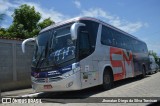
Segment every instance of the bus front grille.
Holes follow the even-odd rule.
[[[51,77],[50,79],[49,77],[49,82],[51,82],[58,81],[64,79],[61,77]]]
[[[39,83],[44,83],[45,82],[45,78],[37,78],[33,81]]]
[[[40,83],[52,82],[59,81],[63,79],[62,77],[51,77],[49,78],[37,78],[33,81],[35,82]]]

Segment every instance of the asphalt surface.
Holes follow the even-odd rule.
[[[42,92],[38,93],[34,93],[32,89],[28,89],[13,91],[6,92],[2,92],[1,96],[4,97],[22,97],[26,98],[27,97],[31,99],[35,98],[38,99],[42,99],[42,101],[44,103],[37,104],[23,104],[24,105],[28,106],[33,105],[33,106],[37,105],[40,106],[44,106],[44,104],[45,102],[45,106],[49,106],[54,105],[59,106],[64,105],[71,106],[69,105],[78,106],[84,105],[87,106],[89,105],[96,106],[102,105],[107,106],[105,105],[120,106],[126,105],[133,106],[140,106],[153,105],[153,103],[141,103],[141,100],[145,101],[144,100],[145,97],[160,97],[160,72],[159,72],[152,75],[147,75],[147,77],[142,79],[143,78],[138,77],[134,78],[131,78],[115,82],[114,84],[114,88],[110,89],[112,90],[102,91],[99,86],[82,90],[78,91],[65,92],[55,93],[49,92],[51,93],[44,93]],[[105,99],[109,99],[120,100],[120,103],[103,103],[101,102]],[[1,104],[0,105],[4,106],[11,105],[17,105],[15,106],[22,105],[22,104]],[[131,99],[135,102],[138,102],[136,103],[128,103],[129,99]],[[106,98],[108,97],[117,97],[115,98]],[[160,104],[156,103],[157,106],[160,106]],[[156,98],[151,98],[153,99],[158,99]],[[150,98],[146,98],[149,99],[151,99]],[[141,97],[143,98],[138,98]]]

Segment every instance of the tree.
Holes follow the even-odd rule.
[[[54,22],[49,18],[46,19],[42,21],[43,22],[38,23],[38,27],[41,29],[42,29],[52,24],[54,24]]]
[[[25,4],[24,4],[19,7],[20,8],[15,9],[15,10],[12,16],[13,18],[13,22],[8,29],[0,29],[0,36],[2,36],[10,38],[19,38],[23,39],[32,37],[38,34],[40,30],[54,23],[50,18],[48,18],[44,20],[41,22],[38,21],[41,19],[41,16],[39,12],[36,12],[34,7],[32,5],[32,7]],[[1,16],[0,15],[0,20],[2,20]]]
[[[4,28],[0,28],[0,36],[4,36],[5,32],[6,34],[6,29]]]
[[[11,26],[9,27],[8,32],[10,33],[12,37],[20,38],[24,39],[23,38],[33,37],[34,35],[33,30],[37,29],[37,25],[41,17],[40,13],[35,11],[34,7],[33,6],[31,7],[25,4],[23,5],[21,5],[17,10],[16,8],[12,16],[13,18],[13,22]]]
[[[13,22],[18,24],[22,24],[25,30],[31,31],[37,27],[37,23],[38,23],[41,17],[40,13],[35,11],[35,8],[33,6],[31,7],[25,4],[23,5],[20,6],[20,8],[16,9],[15,10],[13,16],[12,14],[13,18]]]

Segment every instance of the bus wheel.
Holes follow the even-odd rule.
[[[113,86],[113,76],[111,72],[112,71],[106,70],[105,69],[103,76],[103,80],[102,89],[104,90],[108,90],[112,88]]]
[[[148,74],[152,75],[154,73],[152,71]]]
[[[145,78],[146,77],[146,73],[145,68],[143,65],[142,72],[142,78]]]

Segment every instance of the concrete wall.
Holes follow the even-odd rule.
[[[31,85],[30,75],[31,67],[31,62],[33,54],[34,44],[29,43],[26,47],[26,52],[24,55],[22,52],[21,45],[22,41],[14,40],[0,39],[0,88],[2,91],[9,90],[24,88],[32,86]]]

